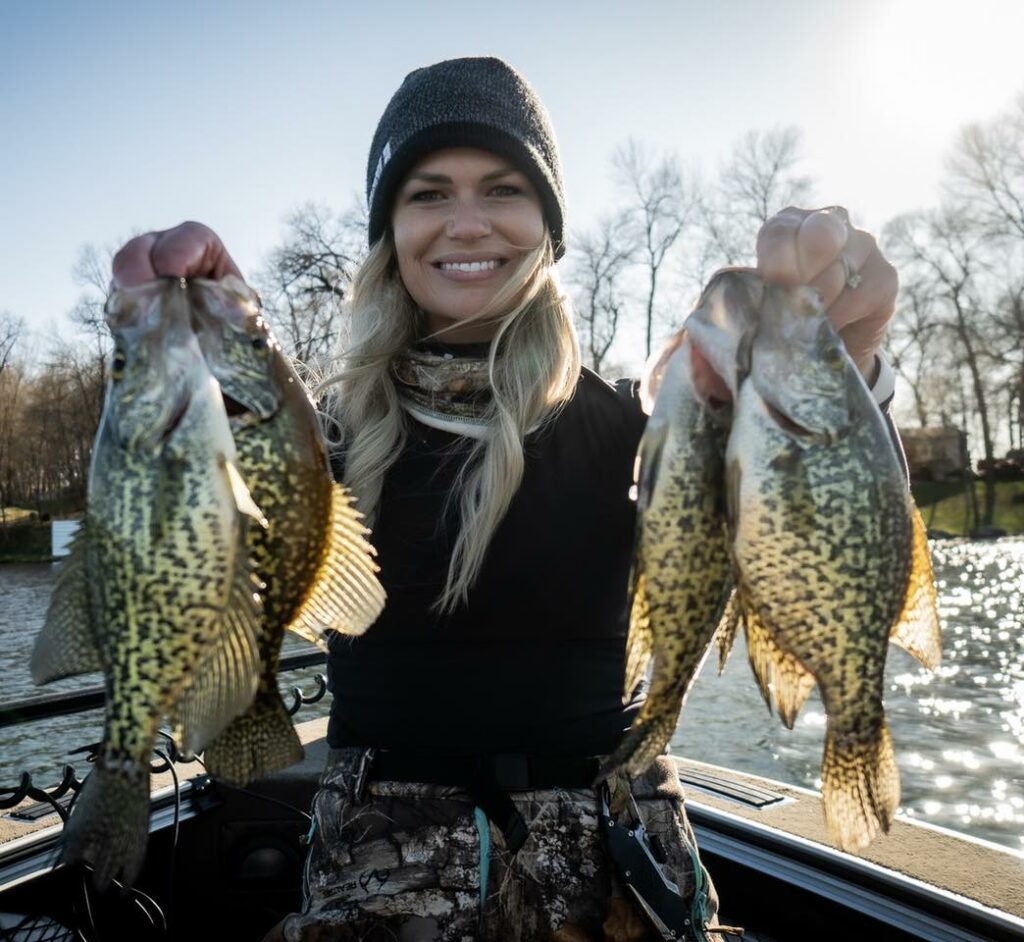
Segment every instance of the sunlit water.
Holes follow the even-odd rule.
[[[901,771],[903,799],[901,813],[1024,851],[1024,539],[1013,538],[990,542],[949,541],[932,544],[944,626],[943,664],[931,675],[901,650],[891,646],[886,673],[886,707]],[[673,742],[674,750],[689,757],[817,789],[825,718],[817,693],[807,702],[792,732],[766,710],[739,644],[720,678],[710,657],[693,691]],[[62,680],[41,689],[33,686],[27,668],[32,642],[42,622],[54,578],[52,566],[0,566],[0,671],[3,701],[97,684],[98,675]],[[101,738],[101,715],[95,712],[0,730],[0,788],[15,785],[21,770],[28,770],[41,785],[56,782],[62,763],[70,761],[83,774],[88,767],[70,751]],[[314,669],[282,676],[282,691],[296,684],[312,693]],[[300,718],[325,714],[328,700],[301,711]],[[311,650],[305,643],[289,637],[285,650]]]

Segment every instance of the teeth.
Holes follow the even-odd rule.
[[[440,268],[444,271],[451,271],[472,272],[496,269],[500,264],[500,260],[488,260],[490,261],[471,262],[441,263]]]

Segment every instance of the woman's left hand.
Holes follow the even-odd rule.
[[[757,239],[757,271],[768,281],[790,286],[809,285],[819,292],[829,320],[839,333],[850,355],[868,382],[874,379],[875,355],[880,349],[887,325],[894,312],[898,286],[897,270],[883,257],[874,238],[866,231],[852,228],[845,208],[834,206],[815,211],[789,207],[776,214],[762,226]]]

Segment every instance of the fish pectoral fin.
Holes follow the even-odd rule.
[[[723,673],[730,653],[734,644],[736,635],[742,621],[740,606],[737,597],[737,592],[733,590],[728,599],[720,622],[716,631],[716,639],[719,651],[718,671],[719,675]]]
[[[265,529],[269,526],[268,521],[253,499],[248,487],[233,462],[224,458],[223,465],[229,481],[237,509],[242,513],[252,518]]]
[[[367,538],[369,531],[362,523],[362,515],[356,511],[349,490],[336,483],[332,488],[328,538],[323,557],[302,606],[287,628],[306,640],[325,648],[325,631],[331,630],[350,635],[361,635],[378,617],[385,603],[385,592],[376,575],[378,568],[374,560],[375,551]]]
[[[31,674],[35,684],[40,685],[61,678],[102,670],[103,666],[96,640],[89,597],[89,582],[86,565],[87,521],[84,521],[71,542],[69,555],[64,562],[50,601],[45,622],[35,641],[30,664]]]
[[[631,608],[629,631],[626,639],[625,656],[625,674],[623,694],[623,703],[629,703],[638,685],[647,673],[653,649],[653,638],[651,626],[649,606],[646,589],[646,581],[643,572],[640,570],[634,573],[634,590]]]
[[[247,710],[255,698],[261,673],[261,657],[259,647],[260,620],[262,616],[261,585],[249,565],[241,566],[216,632],[216,640],[208,654],[195,668],[188,686],[180,698],[175,713],[176,718],[175,737],[186,753],[196,754],[220,734],[235,717]]]
[[[929,670],[934,670],[941,660],[941,634],[936,591],[926,531],[921,515],[911,500],[911,514],[913,525],[912,565],[903,610],[890,635],[891,642],[903,648]]]
[[[816,684],[815,678],[796,657],[783,650],[776,641],[770,630],[754,612],[745,606],[743,616],[749,660],[760,690],[770,712],[774,706],[786,727],[792,729],[799,711]]]

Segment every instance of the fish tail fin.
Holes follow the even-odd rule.
[[[598,774],[596,782],[604,781],[612,772],[620,768],[634,777],[642,774],[656,758],[664,753],[677,726],[683,703],[683,693],[681,689],[678,694],[654,697],[650,695],[613,755],[604,764]],[[658,701],[663,705],[649,710],[649,705]]]
[[[204,762],[210,774],[231,783],[242,785],[267,776],[302,760],[304,752],[290,715],[276,690],[271,690],[266,696],[261,692],[248,711],[235,719],[205,750]]]
[[[892,739],[887,726],[883,720],[875,735],[869,739],[849,737],[828,727],[822,769],[824,815],[831,839],[842,851],[853,852],[863,849],[882,831],[887,832],[900,800],[900,783]]]
[[[87,778],[75,802],[71,816],[64,829],[61,862],[66,864],[83,863],[92,866],[92,883],[101,892],[115,879],[129,886],[134,884],[144,862],[149,830],[149,768],[106,766],[101,758]]]

